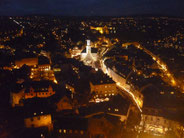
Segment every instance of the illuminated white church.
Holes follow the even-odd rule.
[[[98,49],[96,48],[92,48],[90,42],[90,40],[87,40],[87,44],[85,49],[81,52],[81,61],[83,61],[85,65],[91,66],[95,66],[94,65],[98,58],[98,53],[97,55]]]

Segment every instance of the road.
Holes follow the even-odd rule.
[[[133,42],[129,43],[125,43],[121,46],[125,46],[132,45],[139,49],[144,51],[144,52],[152,57],[152,58],[157,64],[159,68],[163,73],[164,75],[163,77],[161,76],[163,80],[164,81],[170,85],[173,86],[177,86],[178,83],[176,82],[178,82],[173,75],[169,70],[166,64],[167,63],[165,63],[157,56],[147,49],[137,42]]]
[[[102,71],[114,80],[119,88],[131,97],[132,101],[133,101],[140,111],[141,113],[142,111],[143,102],[143,98],[142,93],[136,90],[132,90],[130,86],[126,83],[126,79],[121,76],[123,78],[121,79],[116,79],[119,78],[115,73],[112,73],[112,70],[108,70],[108,67],[104,64],[105,60],[110,59],[112,59],[110,57],[102,59],[101,60],[101,63]],[[133,42],[129,43],[125,43],[122,45],[123,47],[131,45],[135,46],[138,49],[142,50],[147,54],[151,56],[152,58],[157,64],[160,70],[163,72],[164,76],[164,77],[161,78],[170,85],[173,86],[177,86],[177,82],[173,75],[172,74],[168,69],[167,65],[157,56],[147,49],[142,46],[137,42]],[[105,55],[106,53],[112,49],[113,48],[107,48],[107,50],[105,50],[101,56],[101,58]],[[167,79],[164,79],[165,78]]]
[[[124,94],[131,98],[131,101],[137,106],[141,113],[142,111],[142,109],[141,109],[143,105],[143,96],[139,91],[135,90],[134,90],[126,83],[126,79],[124,78],[114,71],[106,66],[104,62],[107,58],[105,59],[103,59],[101,63],[101,67],[102,71],[115,81],[118,88],[120,88],[122,91],[118,94],[122,95],[122,92],[124,92]]]

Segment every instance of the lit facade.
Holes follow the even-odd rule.
[[[99,71],[95,73],[90,82],[90,91],[93,96],[95,101],[94,102],[100,102],[109,101],[109,99],[112,95],[113,96],[117,95],[117,90],[116,83],[113,81],[107,76],[103,74]],[[91,101],[92,103],[93,101],[93,100]]]
[[[52,86],[48,85],[50,86],[47,88],[42,88],[38,90],[33,89],[35,88],[30,87],[29,91],[25,93],[24,98],[25,96],[25,99],[37,97],[40,98],[46,98],[51,96],[55,94],[55,90],[54,92]]]
[[[72,110],[73,108],[71,100],[66,96],[65,96],[62,98],[61,99],[58,103],[56,103],[57,108],[56,111],[58,112],[64,110]]]
[[[40,86],[40,82],[34,82],[35,84],[34,86],[30,86],[30,87],[25,89],[25,88],[16,93],[15,92],[11,92],[10,97],[10,102],[12,106],[12,107],[19,106],[23,106],[23,100],[29,99],[32,98],[46,98],[51,96],[55,94],[55,92],[52,87],[51,85],[47,84],[46,86],[42,87]],[[46,81],[45,83],[47,83]]]
[[[115,83],[111,83],[99,84],[93,84],[91,81],[90,84],[91,92],[95,92],[95,94],[100,95],[106,96],[113,95],[117,94],[117,90],[116,85]]]
[[[184,132],[184,126],[182,125],[178,122],[171,120],[170,120],[166,118],[162,115],[160,114],[160,110],[149,108],[145,110],[141,116],[141,120],[139,128],[139,131],[143,131],[143,132],[152,134],[163,135],[167,133],[167,131],[173,131],[179,138],[180,136],[180,134]]]
[[[77,47],[73,47],[75,48],[69,50],[70,54],[71,54],[71,58],[75,57],[80,56],[80,55],[82,51],[82,50]]]
[[[24,119],[24,121],[25,127],[30,128],[35,128],[44,127],[48,127],[49,130],[53,128],[52,119],[50,114],[46,114],[48,115],[40,115],[27,118]]]
[[[31,73],[30,78],[35,81],[46,80],[50,80],[56,83],[57,82],[55,78],[54,72],[55,71],[51,70],[50,64],[44,64],[42,65],[38,65],[38,67],[34,67],[31,69]]]
[[[60,117],[59,119],[58,117],[58,121],[55,121],[54,124],[54,134],[56,134],[56,137],[67,138],[86,138],[90,137],[88,131],[88,120],[83,118],[73,117],[63,117],[65,118]]]
[[[23,106],[23,103],[21,102],[24,97],[24,93],[25,89],[22,89],[20,92],[16,93],[10,93],[10,102],[12,106],[12,107],[19,106]]]

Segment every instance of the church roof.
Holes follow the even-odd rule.
[[[98,49],[96,48],[91,48],[91,53],[97,53],[98,51]],[[86,47],[84,50],[83,48],[83,51],[80,53],[87,53]]]
[[[98,51],[98,49],[96,48],[91,48],[91,53],[97,53]]]
[[[87,48],[83,49],[81,53],[86,53],[87,50],[85,49]]]

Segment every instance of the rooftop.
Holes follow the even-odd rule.
[[[100,70],[98,71],[97,72],[92,74],[90,81],[93,83],[91,84],[98,85],[103,84],[107,84],[116,83],[114,81],[101,71]]]
[[[53,88],[54,85],[53,82],[47,80],[43,80],[41,81],[32,81],[25,84],[26,91],[24,92],[29,92],[31,87],[32,88],[34,89],[34,92],[43,92],[48,91],[49,86],[51,86]]]
[[[97,53],[98,51],[98,49],[96,48],[91,48],[91,53]],[[87,52],[86,48],[80,53],[86,53]]]

